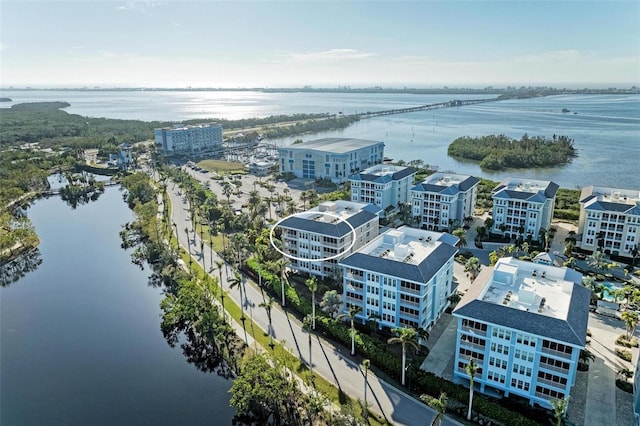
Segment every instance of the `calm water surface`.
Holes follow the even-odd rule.
[[[159,302],[162,298],[161,291],[147,286],[148,270],[142,271],[130,262],[129,254],[120,248],[119,232],[122,224],[133,219],[117,188],[111,186],[97,201],[73,210],[56,197],[37,201],[28,213],[40,237],[43,262],[38,269],[8,287],[0,288],[0,422],[3,426],[22,425],[229,425],[234,413],[229,406],[228,390],[231,383],[213,374],[202,373],[186,362],[179,348],[170,348],[160,332]]]
[[[353,137],[386,142],[385,155],[396,160],[420,159],[439,168],[498,180],[510,176],[552,180],[564,187],[595,185],[623,188],[640,188],[640,95],[564,95],[541,98],[503,101],[462,107],[386,116],[363,120],[345,129],[304,136],[304,140],[326,137]],[[491,95],[440,95],[321,93],[208,92],[204,91],[165,92],[146,91],[2,91],[0,95],[12,98],[13,102],[0,105],[6,107],[16,103],[39,101],[68,101],[71,105],[66,111],[88,116],[131,119],[176,121],[200,118],[220,118],[233,119],[283,114],[328,112],[350,114],[357,112],[407,107],[459,99],[495,97]],[[502,134],[519,139],[524,134],[550,137],[555,133],[573,138],[579,154],[570,164],[554,168],[493,172],[481,170],[477,163],[453,159],[447,155],[447,146],[457,137]],[[273,141],[280,146],[291,144],[298,136]],[[561,113],[565,107],[570,113]]]

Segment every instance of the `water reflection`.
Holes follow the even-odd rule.
[[[23,277],[30,272],[35,271],[42,262],[41,254],[39,248],[34,248],[11,260],[5,263],[0,266],[0,287],[6,287]]]

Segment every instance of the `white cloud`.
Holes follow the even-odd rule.
[[[281,56],[295,61],[306,62],[327,62],[345,60],[350,60],[368,58],[377,56],[374,53],[362,52],[355,49],[329,49],[329,50],[301,53],[294,53],[282,54]]]
[[[117,6],[115,10],[124,11],[133,11],[140,12],[145,14],[150,12],[151,9],[161,6],[167,3],[162,1],[144,0],[127,0],[125,3]]]

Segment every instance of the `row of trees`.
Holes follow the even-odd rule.
[[[241,213],[235,217],[247,216],[236,229],[218,228],[226,237],[226,247],[221,253],[238,268],[242,268],[256,277],[261,286],[273,292],[273,297],[266,299],[260,306],[265,309],[268,319],[275,300],[282,299],[281,304],[291,306],[294,311],[299,313],[310,340],[318,325],[321,333],[331,336],[350,346],[352,353],[357,352],[368,359],[382,370],[397,377],[404,384],[409,371],[406,367],[406,354],[413,338],[419,334],[419,330],[408,328],[393,330],[395,337],[383,342],[375,342],[368,336],[357,331],[355,318],[359,311],[358,307],[348,306],[346,312],[341,312],[343,304],[342,297],[330,283],[310,279],[305,282],[311,296],[309,301],[300,297],[287,272],[287,261],[269,245],[268,232],[256,232],[251,220],[252,212],[260,210],[254,207],[265,201],[257,194],[248,205],[248,211]],[[178,171],[172,170],[173,178],[181,182],[185,197],[188,201],[188,209],[198,210],[197,187],[190,188],[188,180],[178,175]],[[222,200],[217,200],[217,207],[225,209],[221,205],[230,204],[230,199],[234,192],[234,183],[225,184],[227,194],[223,193],[223,198],[228,198],[226,203]],[[241,292],[241,298],[244,299],[242,277],[239,273],[235,275],[230,284]],[[401,360],[395,356],[387,345],[391,343],[398,343],[403,347]],[[411,371],[417,383],[430,382],[431,378],[424,377],[417,371]],[[194,237],[198,226],[202,227],[198,212],[194,216]],[[316,293],[321,293],[320,312],[315,312]],[[300,202],[296,209],[304,207],[309,200],[307,195]],[[349,324],[348,330],[341,324],[342,320],[347,320]],[[459,235],[464,244],[464,232],[462,228]],[[269,333],[270,343],[274,345],[273,335]],[[309,346],[309,358],[312,359],[311,346]],[[265,220],[264,215],[259,215],[258,220]],[[491,413],[499,418],[498,410]]]
[[[551,139],[541,136],[530,137],[526,134],[519,140],[510,138],[504,135],[490,135],[477,138],[462,137],[455,140],[448,146],[448,154],[451,156],[480,161],[480,167],[492,170],[500,170],[506,168],[548,167],[566,164],[577,154],[573,144],[573,140],[565,136],[558,136],[554,134]]]

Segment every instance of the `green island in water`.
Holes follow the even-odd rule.
[[[572,139],[566,136],[559,136],[554,134],[551,138],[540,136],[530,137],[525,133],[520,140],[511,138],[504,135],[492,135],[473,138],[467,136],[456,139],[448,147],[448,156],[478,161],[481,168],[491,170],[502,170],[508,168],[552,167],[567,164],[577,155]]]

